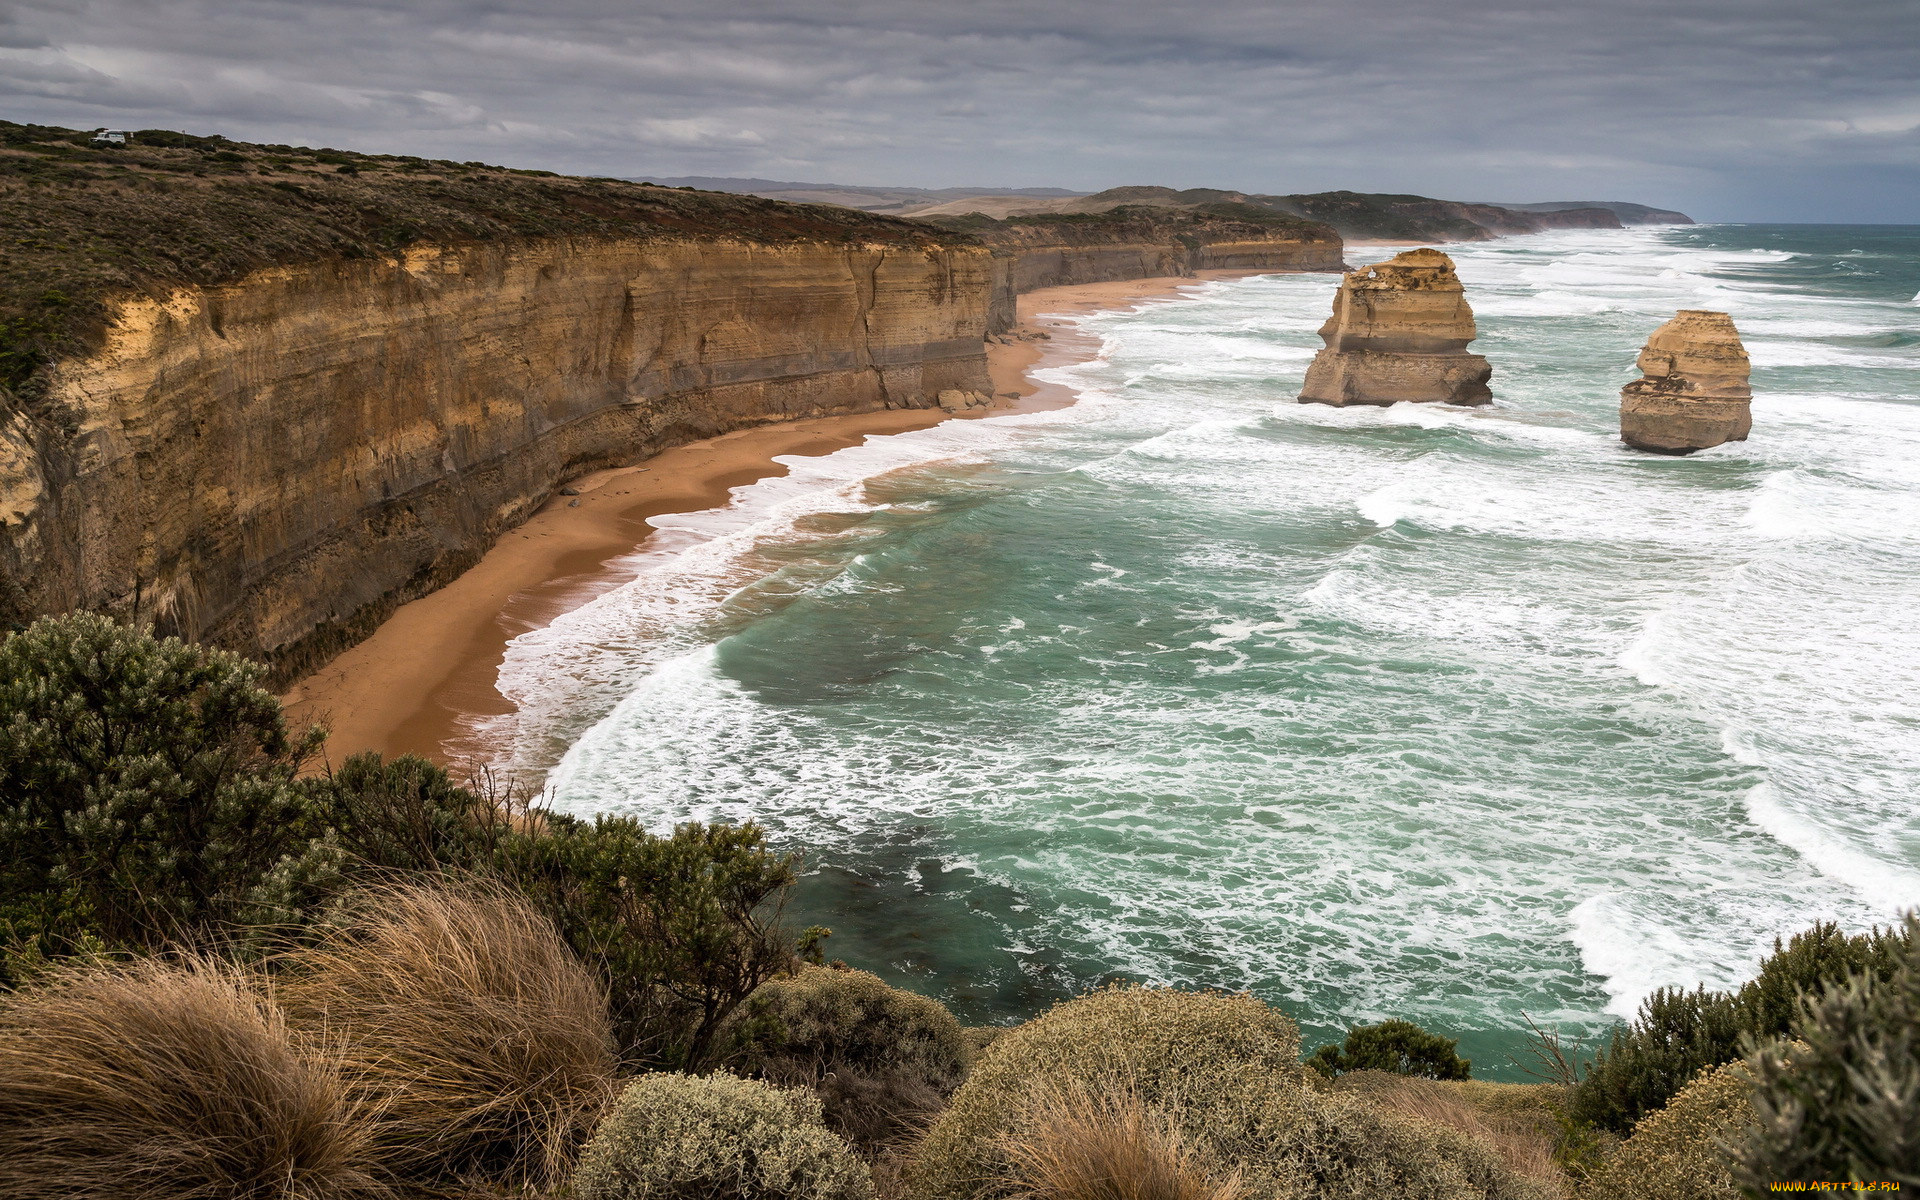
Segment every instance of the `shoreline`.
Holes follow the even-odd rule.
[[[290,685],[281,697],[291,725],[324,724],[331,731],[316,770],[369,750],[391,757],[411,752],[453,769],[462,765],[447,754],[475,719],[509,714],[513,706],[496,690],[497,672],[510,640],[632,577],[613,564],[639,548],[653,531],[648,518],[725,506],[733,488],[787,472],[776,456],[821,457],[871,438],[926,428],[951,420],[1001,416],[1068,406],[1077,398],[1068,388],[1032,380],[1031,371],[1087,360],[1099,345],[1067,320],[1044,319],[1128,308],[1175,297],[1182,285],[1272,272],[1218,269],[1190,277],[1161,277],[1040,289],[1019,297],[1015,329],[986,347],[996,404],[967,410],[895,409],[770,423],[675,447],[630,466],[594,472],[568,485],[578,496],[557,494],[528,520],[503,534],[478,563],[441,588],[397,609],[373,634]]]

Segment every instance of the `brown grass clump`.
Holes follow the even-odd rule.
[[[1021,1200],[1240,1200],[1246,1194],[1238,1172],[1222,1171],[1209,1152],[1184,1131],[1178,1118],[1145,1103],[1130,1087],[1096,1090],[1084,1085],[1041,1082],[1028,1092],[1026,1117],[1002,1138],[1002,1150],[1011,1168],[1013,1195]]]
[[[1503,1084],[1480,1081],[1437,1081],[1365,1070],[1342,1077],[1339,1088],[1360,1093],[1379,1107],[1462,1133],[1489,1147],[1516,1174],[1537,1184],[1551,1197],[1566,1194],[1567,1179],[1553,1152],[1560,1126],[1543,1094],[1546,1085]]]
[[[394,887],[369,894],[359,919],[315,949],[296,952],[281,997],[294,1021],[314,1036],[339,1040],[357,1111],[371,1126],[384,1166],[405,1180],[473,1179],[536,1186],[560,1179],[613,1095],[615,1066],[606,1000],[596,977],[573,956],[550,923],[515,894],[475,885]]]
[[[280,1014],[241,971],[210,959],[186,958],[57,970],[0,1001],[0,1199],[17,1200],[328,1200],[376,1195],[365,1132],[349,1120],[350,1103],[335,1063],[297,1049]]]

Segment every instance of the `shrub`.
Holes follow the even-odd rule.
[[[370,754],[354,756],[327,777],[305,785],[327,836],[280,873],[276,895],[287,909],[318,913],[345,887],[429,872],[459,878],[481,873],[500,879],[526,896],[556,927],[574,953],[600,973],[611,1000],[618,1046],[630,1063],[651,1068],[696,1067],[715,1057],[720,1027],[748,995],[794,960],[777,920],[784,894],[794,877],[794,859],[771,852],[758,828],[684,825],[668,837],[654,836],[633,820],[604,818],[587,822],[529,807],[519,798],[458,785],[439,767],[410,756],[387,761]]]
[[[1877,930],[1865,935],[1844,935],[1831,923],[1819,923],[1782,945],[1776,938],[1774,953],[1764,960],[1755,978],[1733,993],[1663,990],[1648,998],[1632,1026],[1617,1033],[1576,1090],[1571,1112],[1579,1120],[1624,1134],[1644,1115],[1661,1107],[1702,1070],[1740,1059],[1749,1040],[1760,1043],[1794,1034],[1800,997],[1817,995],[1861,971],[1883,979],[1891,975],[1910,944],[1911,930]]]
[[[1016,1196],[1033,1200],[1238,1200],[1246,1193],[1237,1173],[1223,1171],[1204,1149],[1185,1133],[1178,1118],[1150,1107],[1128,1088],[1094,1090],[1082,1085],[1050,1086],[1042,1084],[1028,1093],[1027,1110],[1001,1142]]]
[[[256,913],[266,876],[285,856],[301,851],[314,829],[293,775],[321,735],[291,736],[274,696],[259,686],[263,669],[231,654],[123,628],[95,614],[43,619],[0,643],[0,901],[26,922],[15,931],[50,953],[64,953],[92,933],[116,944],[154,944],[175,937],[201,937]]]
[[[555,922],[573,951],[602,972],[612,1001],[616,1037],[627,1061],[642,1067],[696,1069],[713,1059],[722,1025],[755,989],[792,965],[793,953],[778,923],[785,892],[793,881],[797,859],[772,852],[758,827],[684,824],[668,837],[655,837],[631,819],[602,817],[589,824],[553,816],[549,835],[513,839],[505,844],[503,870]]]
[[[572,1184],[576,1200],[725,1200],[750,1197],[768,1200],[872,1200],[872,1179],[847,1144],[823,1126],[819,1101],[804,1091],[781,1091],[766,1084],[723,1074],[701,1077],[653,1073],[629,1084],[583,1154]]]
[[[1456,1132],[1383,1111],[1358,1097],[1320,1094],[1309,1086],[1293,1022],[1250,997],[1119,986],[1081,997],[1003,1035],[991,1044],[923,1143],[908,1175],[916,1195],[931,1200],[962,1200],[1006,1194],[1015,1177],[1005,1149],[1033,1108],[1034,1088],[1078,1086],[1093,1092],[1131,1090],[1141,1102],[1175,1120],[1184,1136],[1226,1169],[1239,1171],[1253,1194],[1387,1194],[1441,1198],[1525,1197],[1536,1193],[1503,1166],[1490,1151]]]
[[[1507,1084],[1476,1081],[1441,1081],[1364,1069],[1341,1076],[1337,1088],[1359,1094],[1380,1107],[1461,1133],[1490,1148],[1513,1172],[1553,1193],[1563,1190],[1567,1179],[1557,1153],[1562,1137],[1561,1089],[1548,1085]]]
[[[604,995],[592,973],[571,954],[549,922],[520,898],[500,888],[472,885],[392,887],[369,894],[358,919],[316,947],[290,953],[282,989],[283,1002],[299,1027],[318,1037],[339,1039],[358,1114],[371,1125],[385,1166],[394,1176],[411,1181],[473,1178],[510,1183],[541,1184],[559,1179],[612,1094],[614,1064]]]
[[[317,813],[356,868],[373,873],[468,872],[491,867],[506,836],[538,827],[524,805],[458,785],[444,769],[413,754],[386,760],[371,752],[352,756],[324,776],[305,781]]]
[[[364,1131],[348,1120],[348,1099],[334,1062],[296,1051],[281,1016],[238,971],[209,960],[182,959],[109,966],[63,967],[0,1002],[0,1199],[35,1200],[55,1194],[70,1200],[326,1200],[375,1194]]]
[[[1910,934],[1897,929],[1876,930],[1864,935],[1845,935],[1835,924],[1822,922],[1791,938],[1784,947],[1776,937],[1773,954],[1764,960],[1757,975],[1737,991],[1735,999],[1744,1027],[1761,1041],[1791,1034],[1800,1015],[1802,998],[1820,993],[1863,972],[1885,980],[1897,970],[1909,944]]]
[[[1456,1054],[1457,1041],[1432,1034],[1415,1024],[1401,1020],[1388,1020],[1378,1025],[1353,1027],[1347,1034],[1343,1047],[1321,1046],[1307,1063],[1330,1078],[1349,1071],[1374,1070],[1440,1080],[1463,1080],[1470,1077],[1471,1062]]]
[[[1634,1023],[1624,1030],[1616,1030],[1608,1047],[1600,1054],[1574,1093],[1570,1111],[1575,1119],[1620,1133],[1629,1133],[1643,1116],[1661,1108],[1701,1071],[1737,1059],[1744,1027],[1730,995],[1701,989],[1691,992],[1675,989],[1659,989],[1644,1001]]]
[[[870,972],[805,965],[793,976],[771,980],[754,993],[736,1023],[748,1037],[739,1055],[742,1068],[784,1086],[808,1086],[821,1096],[829,1126],[859,1145],[876,1148],[919,1117],[938,1109],[959,1085],[973,1056],[973,1049],[957,1019],[935,1000],[888,986]]]
[[[1738,1200],[1732,1146],[1743,1140],[1755,1117],[1749,1098],[1750,1076],[1745,1065],[1736,1062],[1706,1071],[1676,1094],[1667,1106],[1644,1117],[1606,1165],[1587,1181],[1582,1194],[1597,1200]]]
[[[1764,1194],[1772,1181],[1829,1180],[1896,1181],[1910,1187],[1920,1183],[1920,948],[1913,945],[1914,919],[1908,918],[1905,964],[1887,980],[1868,972],[1806,1003],[1798,1027],[1803,1046],[1760,1049],[1755,1062],[1757,1122],[1744,1153],[1744,1174],[1749,1190]]]

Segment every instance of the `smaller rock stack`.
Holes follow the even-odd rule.
[[[1425,248],[1399,253],[1393,259],[1346,274],[1336,296],[1331,317],[1319,332],[1326,344],[1311,363],[1299,401],[1337,405],[1389,405],[1401,401],[1478,405],[1489,403],[1491,367],[1484,357],[1464,351],[1477,333],[1463,287],[1447,254]]]
[[[1745,440],[1751,428],[1749,360],[1734,324],[1726,313],[1702,310],[1682,310],[1652,334],[1638,357],[1638,367],[1646,377],[1628,384],[1621,392],[1621,438],[1628,446],[1657,453],[1682,455],[1728,442]]]

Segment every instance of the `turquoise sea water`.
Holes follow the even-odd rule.
[[[682,819],[758,820],[810,860],[794,921],[834,926],[833,954],[948,1001],[971,1020],[1008,1020],[1108,977],[1249,989],[1294,1014],[1313,1045],[1352,1023],[1399,1015],[1456,1036],[1489,1076],[1518,1044],[1523,1012],[1574,1033],[1601,1030],[1662,983],[1726,985],[1745,977],[1773,938],[1826,916],[1860,929],[1920,899],[1920,227],[1711,226],[1549,234],[1452,248],[1495,370],[1493,407],[1342,410],[1294,403],[1336,277],[1274,276],[1188,286],[1179,300],[1082,321],[1104,344],[1098,360],[1053,371],[1083,396],[1073,408],[878,439],[737,491],[728,509],[671,518],[629,565],[635,577],[512,643],[500,682],[521,713],[485,731],[502,758],[544,772],[561,808],[634,813],[661,827]],[[1756,364],[1753,440],[1681,460],[1635,454],[1617,443],[1617,394],[1647,333],[1681,307],[1730,311]]]

